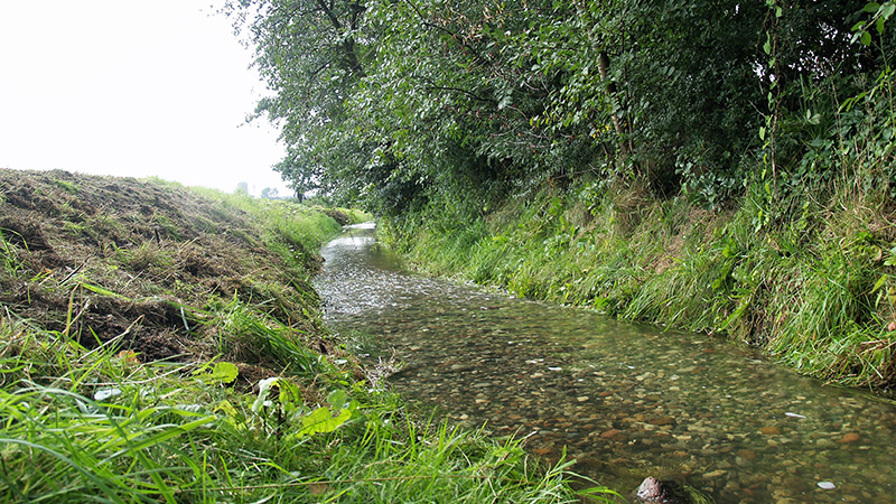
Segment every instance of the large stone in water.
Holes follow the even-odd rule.
[[[637,504],[704,504],[714,502],[712,498],[693,487],[689,485],[667,480],[660,480],[654,477],[648,477],[641,484],[637,490],[633,493],[633,501]]]
[[[641,484],[635,493],[634,498],[635,502],[641,504],[691,504],[693,501],[690,497],[686,488],[672,481],[663,481],[653,477],[647,477]]]

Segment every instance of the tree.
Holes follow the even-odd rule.
[[[547,183],[562,189],[582,179],[642,179],[662,198],[682,194],[711,206],[743,190],[764,145],[757,133],[767,118],[801,109],[805,102],[802,90],[826,79],[841,78],[836,89],[855,94],[860,77],[886,64],[859,44],[851,44],[849,31],[864,3],[809,0],[792,3],[685,0],[346,0],[245,0],[230,9],[258,49],[256,63],[275,95],[259,102],[257,113],[283,123],[288,155],[277,167],[298,191],[320,189],[340,202],[361,201],[380,213],[396,215],[428,208],[471,215],[514,193]],[[783,157],[800,159],[805,140],[778,132]],[[881,47],[891,43],[878,36]]]
[[[348,116],[344,103],[365,73],[368,50],[365,43],[369,36],[362,23],[362,16],[366,8],[362,0],[243,0],[237,3],[228,2],[224,11],[235,19],[236,28],[244,33],[245,41],[256,48],[256,65],[274,95],[259,102],[255,112],[283,125],[282,139],[287,146],[287,158],[275,167],[288,179],[312,180],[321,186],[330,187],[336,183],[330,174],[344,163],[352,161],[353,150],[361,147],[347,144],[339,138],[339,131]]]

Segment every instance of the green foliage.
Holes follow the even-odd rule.
[[[873,26],[878,35],[883,35],[885,30],[885,24],[896,11],[896,4],[892,1],[887,1],[882,3],[874,2],[869,2],[863,9],[864,12],[872,14],[871,20],[862,20],[855,24],[852,29],[854,33],[852,41],[860,40],[863,45],[867,46],[871,45],[873,38],[871,33],[867,30]]]
[[[211,366],[211,363],[193,372],[194,377],[204,383],[218,383],[229,384],[234,382],[238,376],[239,372],[238,367],[232,363],[228,362],[218,362]],[[211,368],[210,372],[208,368]]]
[[[228,363],[208,364],[188,372],[195,366],[131,362],[111,348],[90,352],[28,326],[4,319],[0,333],[17,347],[0,355],[2,387],[0,391],[0,461],[0,495],[5,500],[63,502],[88,499],[109,502],[163,501],[168,502],[219,502],[239,493],[248,502],[275,496],[295,502],[318,502],[322,497],[331,502],[403,502],[423,498],[439,502],[449,498],[467,502],[576,502],[566,482],[565,464],[543,472],[513,440],[502,445],[443,425],[421,427],[394,421],[401,416],[389,394],[372,395],[362,385],[346,387],[341,374],[316,376],[332,386],[323,406],[308,399],[306,386],[281,376],[261,381],[256,397],[221,386],[234,372]],[[65,356],[55,378],[34,366],[51,354]],[[49,383],[41,384],[19,377],[29,369]],[[595,492],[597,497],[613,493],[605,489]]]
[[[345,102],[364,75],[370,51],[367,46],[374,36],[362,21],[366,7],[364,2],[353,0],[339,0],[335,2],[265,0],[256,2],[227,2],[224,11],[233,18],[236,27],[247,41],[256,47],[257,67],[276,95],[259,101],[255,115],[266,115],[283,126],[282,137],[287,145],[287,156],[276,168],[291,179],[293,188],[301,194],[319,184],[329,186],[336,183],[331,174],[340,172],[342,163],[350,162],[357,169],[371,149],[350,135],[350,112],[345,107]],[[347,176],[343,184],[354,185]],[[353,187],[345,191],[357,191],[361,187]]]
[[[319,187],[344,199],[358,199],[378,213],[394,216],[452,203],[468,218],[508,196],[552,179],[563,187],[584,176],[639,178],[647,182],[655,194],[666,197],[680,193],[713,208],[740,194],[752,180],[757,158],[768,158],[768,180],[775,189],[779,170],[799,159],[800,152],[780,148],[807,143],[803,131],[783,131],[780,124],[792,114],[819,126],[826,113],[861,90],[863,79],[886,68],[894,41],[882,28],[892,12],[892,2],[868,5],[823,3],[783,5],[775,2],[723,5],[692,1],[632,2],[605,0],[585,4],[564,1],[548,2],[342,1],[329,4],[304,2],[288,7],[279,0],[257,0],[227,9],[258,50],[257,63],[276,95],[259,104],[274,120],[283,120],[290,152],[279,168],[299,188]],[[800,101],[807,86],[813,93],[832,81],[827,108],[808,108]],[[851,42],[851,26],[858,31],[875,25],[877,54]]]

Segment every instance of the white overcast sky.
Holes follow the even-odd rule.
[[[140,177],[153,175],[191,185],[200,185],[232,192],[240,181],[246,181],[255,195],[266,187],[277,187],[281,194],[289,191],[270,167],[282,158],[284,149],[276,140],[278,132],[263,119],[248,125],[243,123],[267,88],[250,66],[252,53],[238,43],[228,18],[213,13],[222,0],[155,0],[149,3],[132,0],[0,0],[0,167],[18,169],[60,169],[82,173]]]

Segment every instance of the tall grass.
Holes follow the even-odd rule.
[[[293,202],[276,201],[254,198],[244,194],[228,194],[214,190],[202,188],[191,188],[192,191],[232,211],[247,213],[264,231],[264,235],[280,255],[290,260],[306,261],[328,237],[339,231],[341,227],[335,220],[310,207]]]

